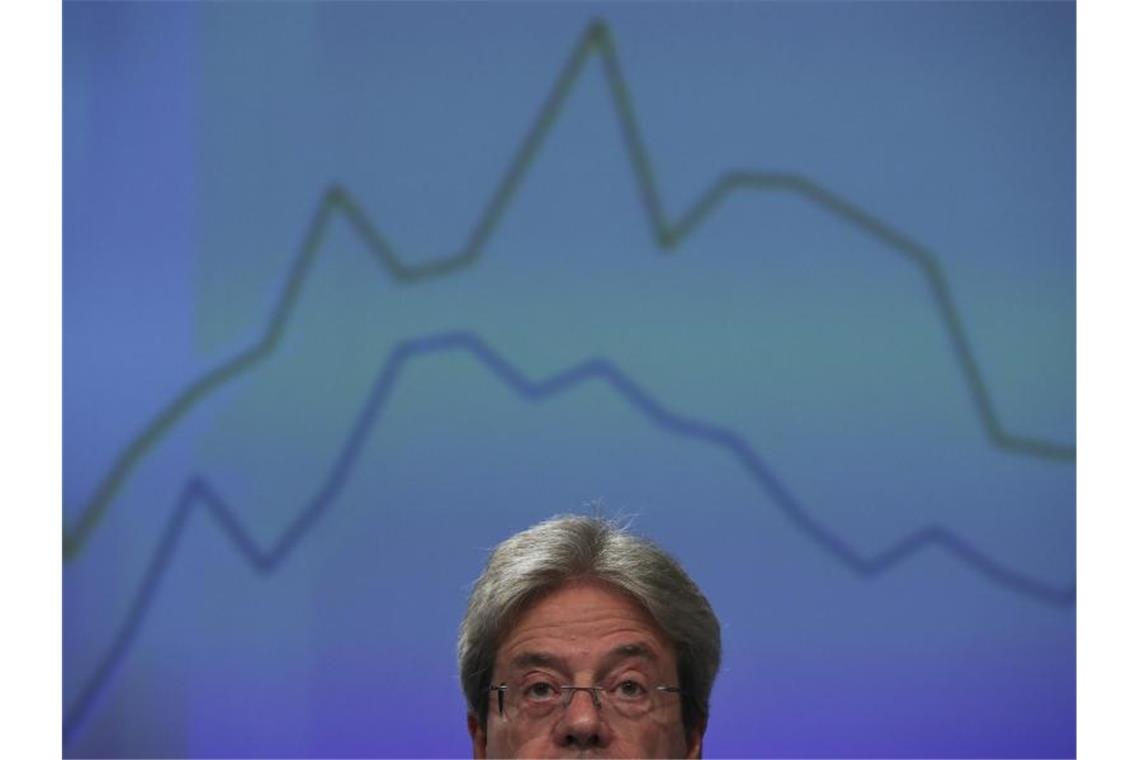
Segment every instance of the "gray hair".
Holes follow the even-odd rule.
[[[575,515],[553,517],[506,539],[494,549],[481,576],[475,583],[459,633],[458,654],[460,677],[469,710],[485,728],[488,714],[490,682],[498,650],[504,636],[526,608],[544,594],[574,579],[595,579],[615,586],[641,604],[675,647],[680,687],[683,691],[682,714],[686,732],[707,721],[710,692],[719,666],[721,653],[720,625],[708,601],[675,559],[649,540],[634,535],[612,520]]]

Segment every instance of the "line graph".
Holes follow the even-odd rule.
[[[605,384],[641,415],[666,433],[710,445],[735,456],[759,489],[768,495],[794,528],[860,578],[875,578],[924,550],[938,548],[991,583],[1045,604],[1063,608],[1075,604],[1076,587],[1056,587],[1019,572],[991,557],[954,532],[935,524],[918,529],[874,555],[865,556],[811,515],[742,436],[730,429],[684,416],[666,407],[612,362],[602,359],[589,359],[539,381],[533,381],[476,335],[462,331],[430,335],[398,344],[387,356],[333,463],[308,505],[290,522],[275,544],[264,550],[215,487],[201,476],[192,477],[185,485],[112,644],[65,714],[64,739],[69,742],[127,653],[146,616],[194,508],[204,508],[239,554],[259,573],[271,574],[284,562],[341,493],[369,433],[373,430],[405,366],[422,356],[466,352],[523,401],[543,402],[593,380]]]
[[[927,248],[865,210],[807,178],[796,174],[738,170],[727,171],[672,223],[664,210],[652,166],[619,64],[616,43],[605,21],[593,20],[582,34],[463,247],[453,254],[413,266],[404,262],[346,189],[334,185],[323,194],[262,335],[254,345],[194,380],[129,440],[100,481],[94,493],[63,536],[63,559],[66,564],[79,555],[133,470],[176,424],[195,406],[219,388],[271,356],[285,332],[334,213],[338,212],[351,224],[387,274],[399,284],[446,276],[471,266],[479,260],[568,97],[592,54],[599,55],[651,231],[662,252],[671,252],[706,221],[731,194],[742,191],[774,191],[794,194],[884,244],[919,268],[931,290],[934,306],[943,324],[985,434],[993,446],[1011,453],[1061,462],[1075,461],[1074,446],[1008,431],[1001,421],[951,295],[949,283],[936,256]]]

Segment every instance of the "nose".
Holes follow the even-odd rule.
[[[555,727],[555,740],[559,747],[582,749],[587,748],[603,748],[610,742],[609,729],[601,714],[595,694],[587,690],[577,691],[570,693],[570,699]]]

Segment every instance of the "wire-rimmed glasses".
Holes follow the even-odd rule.
[[[549,717],[558,709],[565,709],[578,691],[588,692],[596,709],[600,712],[611,707],[614,713],[628,719],[636,720],[658,709],[668,694],[682,694],[680,687],[668,685],[649,686],[636,679],[624,678],[605,686],[584,686],[560,685],[547,680],[523,680],[491,686],[490,691],[497,692],[499,715],[510,721],[538,721]]]

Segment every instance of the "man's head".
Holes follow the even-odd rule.
[[[578,755],[656,757],[699,756],[708,714],[708,700],[720,660],[720,626],[707,600],[675,560],[649,541],[629,534],[616,524],[595,517],[570,516],[551,519],[507,539],[495,549],[482,576],[476,582],[460,632],[458,647],[460,674],[469,709],[468,722],[476,757]]]

